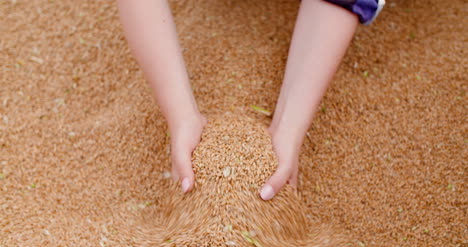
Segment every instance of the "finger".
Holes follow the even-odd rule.
[[[181,186],[184,193],[190,192],[193,188],[194,182],[194,174],[192,169],[192,165],[191,161],[190,152],[187,154],[181,154],[177,157],[174,159],[173,166],[174,175],[173,178],[178,180],[176,181],[181,181]]]
[[[299,172],[298,169],[295,169],[292,173],[291,177],[289,178],[288,183],[290,185],[295,189],[293,190],[296,190],[298,185],[298,176]]]
[[[171,170],[172,180],[175,182],[179,181],[180,176],[177,169],[176,170],[176,166],[173,161],[173,164],[171,166]]]
[[[292,174],[292,169],[287,166],[279,166],[277,170],[275,172],[268,180],[262,188],[260,193],[260,197],[264,200],[269,200],[273,198],[281,189],[287,182],[291,176]]]

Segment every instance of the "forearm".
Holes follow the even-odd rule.
[[[289,136],[294,144],[300,146],[309,127],[316,109],[344,54],[353,36],[359,19],[353,14],[339,7],[323,1],[311,0],[303,0],[299,11],[290,49],[283,83],[272,123],[269,131],[279,135]]]
[[[152,88],[155,97],[161,109],[169,124],[169,128],[173,128],[189,117],[195,117],[199,114],[191,89],[182,54],[178,41],[177,33],[170,9],[166,0],[118,0],[119,12],[124,31],[130,47]]]

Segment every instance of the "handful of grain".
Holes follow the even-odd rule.
[[[264,183],[273,173],[277,166],[277,160],[273,151],[269,134],[264,126],[247,117],[226,114],[210,118],[204,130],[201,142],[194,151],[192,161],[197,183],[191,193],[184,195],[176,184],[172,184],[169,189],[167,199],[161,206],[144,212],[144,222],[161,222],[160,226],[149,228],[141,227],[133,237],[135,245],[178,246],[331,246],[336,246],[336,242],[331,243],[329,233],[321,228],[311,226],[309,221],[303,214],[303,206],[291,187],[287,186],[270,201],[262,201],[259,196],[259,190]]]

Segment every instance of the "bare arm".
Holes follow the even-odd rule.
[[[302,0],[291,44],[283,83],[272,122],[269,129],[273,141],[273,145],[279,161],[279,166],[275,173],[261,190],[261,197],[265,200],[271,199],[288,181],[293,187],[297,185],[299,151],[317,107],[343,56],[353,36],[358,23],[358,18],[353,14],[341,8],[324,1],[310,0]]]
[[[175,26],[168,2],[164,0],[118,0],[119,13],[126,37],[131,49],[151,86],[155,97],[168,123],[171,135],[172,164],[173,177],[177,180],[181,179],[183,190],[188,191],[192,189],[194,180],[191,163],[191,153],[200,140],[201,131],[205,122],[198,109],[192,92],[180,47]]]

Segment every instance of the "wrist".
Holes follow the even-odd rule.
[[[200,128],[201,128],[205,125],[206,121],[205,117],[199,112],[198,111],[190,113],[186,114],[182,114],[177,116],[171,116],[167,118],[168,122],[169,131],[172,136],[185,129]]]
[[[294,150],[298,150],[301,146],[306,133],[299,128],[294,127],[283,124],[273,125],[273,124],[268,128],[268,132],[270,133],[272,140],[273,144],[279,144],[286,145],[290,147]]]

